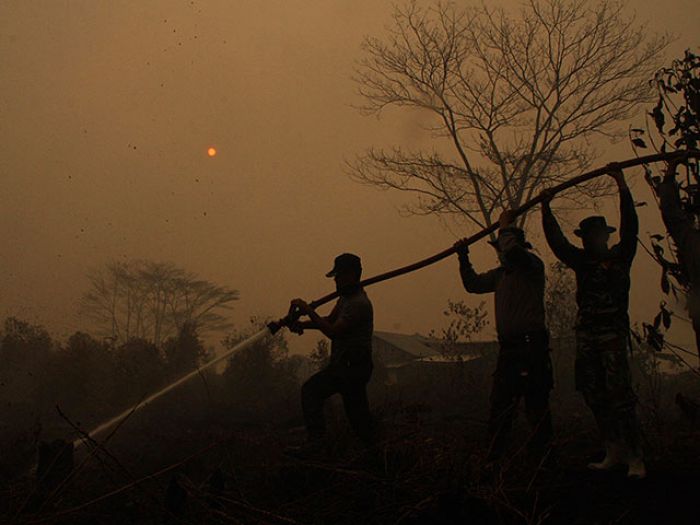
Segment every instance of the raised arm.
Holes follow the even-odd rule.
[[[480,294],[494,292],[501,272],[499,267],[485,273],[480,274],[476,273],[470,261],[468,247],[461,240],[455,244],[460,266],[460,274],[465,290],[471,293],[475,293]]]
[[[582,250],[571,244],[562,232],[561,228],[552,211],[550,204],[553,196],[551,192],[545,191],[542,195],[542,214],[543,228],[548,245],[558,259],[567,266],[571,268],[575,267],[582,258]]]
[[[620,198],[620,246],[621,252],[626,259],[630,262],[634,257],[636,252],[639,226],[638,219],[631,191],[626,183],[622,170],[612,164],[610,174],[615,180],[618,187]]]

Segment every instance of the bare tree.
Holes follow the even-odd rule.
[[[125,342],[133,338],[142,338],[152,342],[158,347],[169,337],[175,335],[186,325],[195,327],[198,333],[224,330],[232,326],[223,313],[232,308],[232,302],[238,299],[237,291],[198,278],[193,274],[171,264],[146,261],[111,262],[89,276],[90,288],[81,298],[80,311],[95,321],[102,332],[120,342]]]
[[[463,9],[442,2],[423,9],[414,1],[395,9],[389,34],[381,38],[367,38],[355,78],[364,102],[360,110],[374,115],[391,106],[414,108],[431,114],[431,129],[436,139],[434,151],[409,152],[397,145],[392,150],[371,149],[349,165],[351,174],[358,181],[384,188],[416,193],[419,199],[406,210],[418,214],[446,214],[485,228],[500,209],[517,207],[544,188],[588,167],[594,153],[589,142],[594,134],[616,137],[624,132],[615,125],[632,116],[640,103],[650,101],[653,94],[647,80],[656,69],[670,38],[648,34],[647,28],[625,14],[625,4],[614,0],[527,0],[517,18],[503,10],[486,7]],[[583,196],[606,189],[597,185],[569,193],[571,205],[585,206]]]

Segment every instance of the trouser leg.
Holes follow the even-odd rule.
[[[627,348],[626,343],[622,348],[604,352],[601,357],[606,376],[606,387],[605,394],[611,421],[610,425],[615,441],[625,446],[628,451],[638,455],[641,453],[640,432],[636,411],[636,397],[632,388],[628,361],[626,352]]]
[[[315,374],[304,383],[301,390],[301,398],[303,414],[308,435],[310,440],[317,440],[322,438],[325,434],[326,427],[324,413],[324,404],[326,399],[338,392],[338,384],[327,368]]]
[[[636,397],[632,389],[627,358],[627,336],[621,334],[615,337],[579,337],[576,367],[576,385],[593,413],[604,441],[617,443],[635,452],[639,451],[639,428],[636,415]]]
[[[505,451],[509,442],[510,434],[519,398],[514,389],[503,372],[497,370],[494,379],[490,400],[490,412],[489,427],[490,449],[489,457],[492,459],[498,459]]]
[[[529,443],[529,447],[532,452],[538,454],[544,453],[551,442],[553,433],[551,413],[549,405],[549,390],[538,390],[540,391],[528,392],[525,397],[526,412],[527,418],[532,429],[532,436]]]
[[[373,440],[373,423],[368,401],[365,382],[347,386],[341,392],[347,417],[352,428],[360,440],[367,445],[371,444]]]
[[[527,350],[528,373],[525,386],[525,405],[527,418],[532,430],[532,436],[529,443],[530,451],[537,455],[544,454],[549,446],[553,437],[552,417],[549,402],[550,392],[554,385],[552,365],[547,337],[529,346]]]

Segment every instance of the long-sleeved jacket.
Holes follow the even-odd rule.
[[[513,228],[506,228],[501,230],[498,241],[504,264],[487,272],[479,274],[475,272],[466,254],[460,255],[460,273],[465,288],[468,292],[481,294],[495,292],[495,313],[497,331],[500,341],[507,341],[521,337],[526,334],[546,330],[545,318],[544,297],[545,278],[544,265],[540,259],[517,241]]]
[[[543,228],[549,245],[556,257],[576,273],[577,291],[576,297],[578,306],[577,327],[588,330],[629,332],[629,297],[631,264],[636,253],[638,228],[638,220],[632,196],[628,188],[620,190],[620,242],[611,248],[603,255],[595,255],[570,243],[564,235],[549,206],[543,206]]]
[[[691,218],[682,208],[678,187],[674,179],[667,178],[655,188],[660,201],[660,206],[664,223],[677,248],[678,258],[691,284],[691,295],[689,299],[689,310],[695,324],[700,326],[700,232],[694,228]]]

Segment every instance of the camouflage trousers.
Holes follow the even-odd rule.
[[[627,353],[629,340],[627,332],[617,331],[596,331],[588,329],[578,329],[576,333],[577,349],[575,368],[575,377],[576,389],[581,392],[586,403],[593,413],[603,440],[622,444],[633,450],[640,450],[639,429],[636,413],[636,405],[637,399],[632,387]]]

